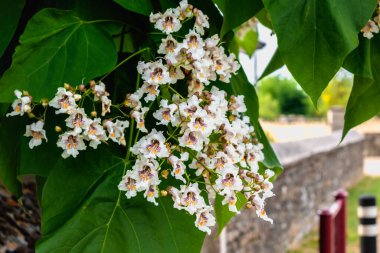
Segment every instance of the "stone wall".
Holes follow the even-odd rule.
[[[318,220],[317,210],[330,204],[333,199],[333,192],[340,188],[346,188],[353,185],[362,177],[363,157],[363,152],[365,144],[364,137],[354,132],[350,133],[339,146],[340,133],[336,132],[329,136],[316,139],[273,145],[285,169],[275,183],[274,191],[277,196],[268,200],[267,209],[269,216],[275,220],[273,225],[258,219],[254,211],[246,210],[234,218],[227,228],[227,253],[284,253],[298,243],[305,234],[309,232]],[[207,238],[203,252],[211,253],[218,252],[218,240]]]
[[[366,133],[365,136],[366,141],[365,144],[365,156],[380,156],[380,133]]]

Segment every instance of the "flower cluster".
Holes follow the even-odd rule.
[[[90,116],[86,114],[84,108],[81,107],[85,98],[92,94],[92,100],[97,101],[101,103],[102,111],[101,115],[103,116],[110,112],[111,102],[105,89],[105,85],[101,82],[97,84],[91,81],[88,88],[82,84],[74,88],[67,84],[63,87],[58,88],[56,95],[50,102],[46,101],[42,101],[44,112],[41,117],[37,117],[31,112],[35,105],[32,101],[32,97],[26,92],[23,93],[17,90],[14,92],[17,98],[12,105],[13,111],[6,116],[22,115],[27,112],[33,117],[37,118],[38,121],[26,126],[26,131],[25,136],[31,137],[29,144],[30,149],[41,144],[43,140],[47,141],[46,134],[44,127],[45,118],[48,107],[54,108],[56,114],[67,114],[65,122],[67,130],[59,135],[57,146],[63,149],[62,157],[66,158],[70,156],[75,157],[79,154],[79,151],[87,149],[86,142],[91,147],[96,149],[98,145],[110,139],[111,140],[121,145],[126,145],[124,134],[124,130],[130,125],[128,120],[119,120],[113,121],[110,119],[103,120],[97,117],[97,111],[92,111]],[[56,128],[57,132],[61,132],[62,128],[58,126]]]
[[[247,111],[243,96],[227,96],[226,92],[209,84],[217,79],[227,83],[240,67],[233,54],[226,55],[217,35],[203,40],[204,28],[209,28],[208,17],[199,10],[194,8],[185,1],[181,1],[178,8],[168,10],[164,13],[151,14],[150,19],[157,29],[166,34],[159,47],[158,53],[164,55],[155,62],[139,62],[137,69],[145,83],[135,93],[127,95],[126,103],[132,110],[132,117],[136,120],[139,130],[148,133],[131,147],[131,151],[136,157],[136,162],[132,169],[126,173],[119,185],[119,189],[125,191],[127,198],[132,198],[142,191],[147,200],[157,205],[156,199],[161,195],[171,194],[175,207],[196,216],[195,224],[200,230],[210,233],[210,227],[215,225],[212,206],[209,201],[218,193],[231,212],[238,212],[236,205],[240,197],[248,199],[251,206],[255,206],[258,216],[268,221],[273,222],[266,214],[264,204],[266,198],[273,196],[270,178],[275,174],[269,170],[260,175],[258,163],[263,161],[262,145],[258,142],[248,117],[243,115]],[[142,102],[159,101],[159,107],[152,115],[157,121],[157,129],[160,125],[167,126],[168,132],[146,129],[143,117],[148,110]],[[176,40],[172,33],[181,30],[181,23],[195,16],[195,24],[182,41]],[[180,187],[171,186],[159,194],[159,186],[162,181],[168,178],[169,174],[180,183]],[[186,95],[179,93],[174,87],[182,82],[187,84]],[[159,95],[161,90],[167,90],[171,95]]]
[[[373,17],[373,20],[369,20],[365,26],[361,29],[361,31],[363,34],[363,36],[369,39],[370,39],[374,36],[373,33],[379,33],[380,23],[380,0],[378,0],[378,6],[376,11],[376,15],[377,16]]]
[[[157,198],[170,195],[173,200],[173,207],[195,216],[195,226],[202,231],[209,233],[216,222],[214,215],[213,201],[219,201],[216,197],[232,212],[238,213],[238,202],[245,204],[247,208],[255,207],[257,215],[264,220],[272,222],[265,212],[265,200],[273,196],[271,179],[274,175],[272,170],[261,171],[258,164],[264,160],[263,146],[256,138],[254,129],[245,113],[247,109],[242,95],[230,95],[211,83],[217,80],[228,84],[240,67],[234,54],[227,55],[217,34],[204,40],[205,28],[209,28],[208,17],[201,11],[188,4],[186,0],[182,0],[177,8],[168,9],[163,13],[150,14],[150,20],[158,30],[162,31],[163,38],[158,48],[159,57],[153,62],[138,62],[137,71],[143,82],[134,93],[127,94],[123,104],[113,105],[103,82],[91,82],[87,85],[82,84],[74,87],[67,84],[59,89],[52,101],[42,101],[43,113],[41,117],[36,117],[38,121],[27,126],[25,136],[31,137],[30,148],[40,145],[43,139],[47,141],[44,125],[47,108],[54,108],[56,114],[68,115],[65,119],[66,130],[59,135],[57,146],[63,149],[62,157],[75,157],[88,146],[95,149],[99,144],[111,141],[123,146],[127,146],[127,159],[132,154],[135,159],[132,168],[126,172],[118,186],[119,190],[124,191],[127,198],[133,198],[140,192],[148,201],[158,205]],[[12,105],[13,111],[8,116],[28,114],[36,107],[28,93],[15,91],[17,98]],[[174,34],[181,30],[183,22],[194,21],[194,26],[184,37]],[[94,109],[88,116],[85,110],[85,101],[87,97]],[[125,140],[125,131],[131,121],[129,136],[135,139]],[[111,118],[106,118],[111,112],[112,108],[121,115]],[[155,123],[153,127],[146,123],[148,113]],[[98,117],[95,106],[98,102],[102,117]],[[58,132],[62,131],[61,127],[55,127]],[[137,133],[133,132],[134,126],[138,129]]]

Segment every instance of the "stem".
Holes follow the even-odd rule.
[[[142,53],[143,52],[149,50],[149,48],[144,48],[136,52],[129,56],[118,64],[109,72],[101,78],[98,82],[99,83],[112,73],[114,71],[129,60],[135,56]]]
[[[183,99],[186,100],[182,95],[169,85],[168,84],[168,88],[178,95],[179,96],[181,96],[179,97]]]

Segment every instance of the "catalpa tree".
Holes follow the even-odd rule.
[[[278,39],[278,49],[264,72],[264,77],[285,64],[298,82],[315,103],[330,80],[342,66],[355,75],[353,89],[347,106],[343,136],[353,127],[371,118],[380,111],[379,38],[380,11],[377,0],[355,1],[306,1],[244,0],[232,2],[224,0],[183,1],[163,0],[137,0],[92,1],[86,0],[54,1],[7,1],[0,2],[2,38],[0,42],[1,65],[0,94],[1,121],[0,126],[0,179],[17,197],[20,193],[20,178],[24,175],[35,175],[42,212],[42,237],[37,244],[36,252],[199,252],[206,234],[217,228],[218,233],[244,207],[256,213],[258,218],[273,223],[265,208],[266,201],[275,201],[273,182],[282,169],[258,121],[258,100],[254,85],[249,83],[236,55],[240,49],[253,53],[255,37],[249,29],[242,35],[237,32],[238,27],[254,17],[273,30]]]

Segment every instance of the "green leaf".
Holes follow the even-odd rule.
[[[15,196],[20,196],[21,192],[21,186],[20,182],[17,178],[18,174],[19,160],[19,149],[20,145],[21,137],[24,133],[25,129],[20,127],[20,119],[16,117],[11,118],[1,118],[0,121],[0,180]]]
[[[218,195],[217,195],[215,199],[214,209],[215,211],[215,216],[218,226],[218,230],[217,234],[219,235],[222,231],[223,229],[228,223],[236,214],[237,213],[231,212],[229,210],[228,205],[223,205],[222,202],[224,198],[222,196]],[[239,192],[239,193],[236,194],[237,199],[236,206],[237,210],[241,210],[245,205],[247,202],[247,200],[243,194]]]
[[[237,27],[251,18],[263,8],[262,0],[242,0],[237,2],[232,0],[212,0],[223,14],[223,22],[222,27],[220,33],[221,38],[229,31]]]
[[[1,57],[8,45],[13,36],[13,35],[16,30],[18,23],[20,17],[25,4],[25,0],[2,0],[0,3],[0,29],[1,33],[0,40],[0,57]]]
[[[258,44],[258,32],[252,29],[249,29],[244,35],[242,39],[241,39],[237,36],[234,37],[237,39],[240,46],[247,54],[247,55],[251,57],[256,49]]]
[[[160,198],[158,207],[146,201],[141,194],[134,198],[128,200],[117,187],[126,170],[131,169],[131,164],[100,150],[92,152],[84,152],[78,158],[62,160],[53,168],[45,184],[42,200],[42,228],[43,238],[38,244],[37,253],[77,252],[83,253],[144,252],[148,253],[153,252],[200,252],[205,234],[196,229],[194,225],[194,217],[173,208],[173,203],[170,197]]]
[[[316,105],[319,97],[319,96],[342,65],[347,55],[358,46],[357,34],[370,18],[376,6],[377,0],[358,1],[354,0],[263,0],[264,6],[269,12],[272,19],[272,23],[278,39],[279,50],[283,59],[289,70],[297,81],[309,95]]]
[[[153,6],[151,2],[151,0],[112,0],[117,3],[126,9],[143,15],[149,16],[150,13],[153,12]]]
[[[259,79],[260,80],[265,77],[284,66],[284,63],[282,59],[278,49],[276,49],[276,50],[267,66],[266,67]]]
[[[14,100],[13,92],[15,89],[28,90],[36,101],[44,97],[51,98],[55,93],[57,87],[61,86],[65,82],[76,84],[81,83],[83,79],[88,80],[103,74],[112,69],[116,62],[117,58],[117,54],[114,43],[111,36],[98,26],[100,21],[84,21],[75,16],[73,12],[54,9],[44,9],[35,15],[28,23],[24,33],[20,38],[20,44],[17,48],[12,60],[12,64],[0,80],[0,102],[10,102]]]
[[[370,41],[362,41],[359,47],[348,62],[346,68],[352,71],[356,74],[354,78],[354,83],[346,109],[345,118],[345,122],[342,139],[343,139],[350,129],[364,122],[377,115],[380,111],[380,71],[379,73],[380,65],[380,50],[379,46],[380,40],[380,36],[376,35]],[[359,62],[354,62],[355,58]]]
[[[266,26],[269,29],[273,30],[273,27],[271,18],[269,12],[264,8],[256,14],[256,17],[262,25]]]

